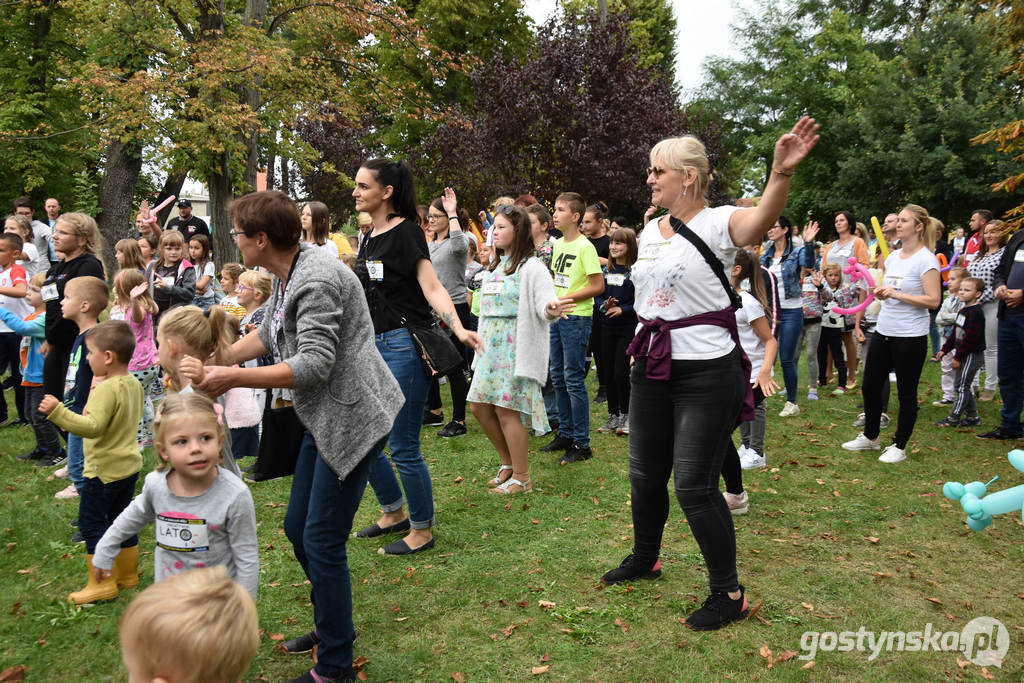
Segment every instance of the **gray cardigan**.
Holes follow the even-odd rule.
[[[381,439],[388,435],[405,400],[400,387],[376,348],[372,324],[363,290],[355,274],[339,260],[306,245],[301,245],[298,259],[291,276],[284,305],[283,320],[277,336],[281,359],[292,369],[294,408],[299,418],[314,437],[320,454],[340,479],[344,479]],[[267,349],[273,348],[270,339],[272,318],[280,295],[279,281],[275,276],[266,315],[257,333]]]

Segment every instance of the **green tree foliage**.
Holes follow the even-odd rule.
[[[743,58],[712,60],[701,96],[703,103],[719,112],[735,125],[728,144],[745,163],[748,190],[758,190],[768,172],[773,141],[802,114],[812,115],[822,124],[822,141],[794,179],[787,212],[798,221],[809,215],[830,225],[836,211],[849,208],[859,219],[886,213],[909,201],[921,204],[948,223],[966,221],[972,208],[987,204],[999,209],[987,189],[1008,163],[990,150],[971,147],[970,139],[1021,107],[1001,74],[1008,56],[992,39],[998,28],[989,18],[948,7],[905,6],[901,15],[895,4],[875,3],[868,16],[847,13],[849,2],[802,3],[803,15],[768,1],[757,16],[743,21]],[[910,17],[910,25],[868,30],[893,18]]]
[[[638,61],[641,67],[654,67],[670,82],[674,81],[676,56],[677,26],[671,3],[667,0],[609,0],[608,5],[609,13],[625,13],[629,18],[629,31],[633,44],[639,56]],[[595,9],[598,5],[597,0],[562,0],[561,5],[566,13],[578,15],[589,9]]]
[[[61,62],[76,59],[75,51],[68,43],[67,32],[73,18],[67,8],[52,0],[27,0],[7,3],[0,12],[0,33],[3,37],[0,53],[0,206],[5,212],[11,210],[11,200],[23,194],[30,194],[41,209],[44,198],[51,196],[61,198],[66,210],[74,210],[72,199],[73,174],[95,166],[96,156],[88,151],[94,138],[92,123],[80,108],[76,92],[61,77]]]

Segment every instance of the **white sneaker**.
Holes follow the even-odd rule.
[[[880,443],[878,439],[869,439],[861,432],[855,439],[842,444],[842,448],[846,450],[853,451],[880,450]]]
[[[749,509],[749,498],[747,492],[745,490],[740,494],[734,494],[727,492],[723,492],[723,496],[730,510],[733,515],[742,515],[747,513]]]
[[[896,383],[897,381],[897,377],[895,372],[890,372],[889,375],[889,379],[891,383]]]
[[[879,457],[878,460],[883,463],[892,464],[901,462],[906,460],[906,450],[898,447],[894,444],[890,444]]]
[[[882,413],[880,417],[880,428],[883,429],[890,426],[891,420],[887,413]],[[865,413],[861,412],[855,421],[851,426],[858,427],[864,427],[865,423]]]
[[[744,447],[743,451],[739,452],[741,468],[747,470],[763,469],[766,465],[766,459],[763,455],[759,455],[755,450]]]
[[[794,403],[787,401],[783,409],[779,414],[780,417],[789,417],[799,415],[800,409],[798,405]]]

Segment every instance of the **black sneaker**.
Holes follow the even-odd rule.
[[[661,575],[660,559],[656,559],[652,567],[647,567],[646,563],[641,565],[634,554],[629,554],[622,562],[618,568],[609,571],[600,578],[601,582],[609,585],[644,579],[658,579]]]
[[[592,458],[592,450],[588,447],[585,448],[574,445],[567,450],[564,456],[559,460],[559,464],[563,465],[585,460]]]
[[[72,537],[71,540],[72,543],[84,543],[85,540],[80,531],[76,531]]]
[[[449,438],[461,436],[467,434],[467,429],[464,423],[460,423],[453,420],[450,422],[442,429],[437,432],[438,437]]]
[[[570,439],[559,434],[548,444],[538,449],[542,452],[553,452],[561,450],[565,451],[569,449],[573,446],[573,441]]]
[[[935,422],[935,426],[940,427],[959,427],[963,426],[961,420],[952,416],[947,416],[947,417]]]
[[[729,597],[727,592],[712,592],[700,608],[688,617],[683,624],[689,628],[699,631],[705,631],[718,629],[733,621],[743,618],[748,614],[748,607],[744,589],[741,584],[739,588],[741,595],[739,599],[734,600]]]
[[[69,525],[74,528],[77,528],[79,523],[79,519],[80,518],[76,517],[74,519],[70,521]]]
[[[47,455],[47,451],[37,448],[30,452],[18,455],[17,459],[24,461],[33,460],[38,460]]]
[[[308,633],[284,642],[282,646],[285,651],[291,654],[301,654],[310,652],[321,641],[314,630]]]
[[[605,387],[599,386],[597,392],[593,401],[595,404],[600,403],[607,403],[607,392]]]
[[[966,417],[960,420],[960,427],[976,427],[981,425],[981,420],[979,415],[974,417]]]
[[[315,671],[311,670],[296,678],[291,679],[286,683],[333,683],[336,681],[347,681],[356,680],[356,676],[352,667],[349,667],[334,677],[328,678],[315,673]]]
[[[1021,433],[1012,431],[1002,426],[1000,426],[988,432],[977,434],[976,437],[980,439],[1011,440],[1017,440],[1022,438]]]
[[[62,449],[54,453],[47,453],[35,463],[35,467],[51,467],[63,465],[67,459],[67,455],[66,450]]]
[[[425,409],[422,425],[427,426],[441,426],[445,424],[443,411],[439,413],[435,413]]]

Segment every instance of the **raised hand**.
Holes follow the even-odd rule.
[[[813,118],[805,116],[800,119],[789,132],[780,137],[775,146],[773,164],[773,169],[786,174],[791,173],[807,155],[820,139],[818,134],[819,126]]]
[[[817,221],[811,221],[803,228],[803,238],[806,244],[814,240],[819,232],[819,225]]]
[[[448,216],[455,216],[458,208],[456,195],[453,189],[449,187],[445,187],[442,199],[442,204]]]

